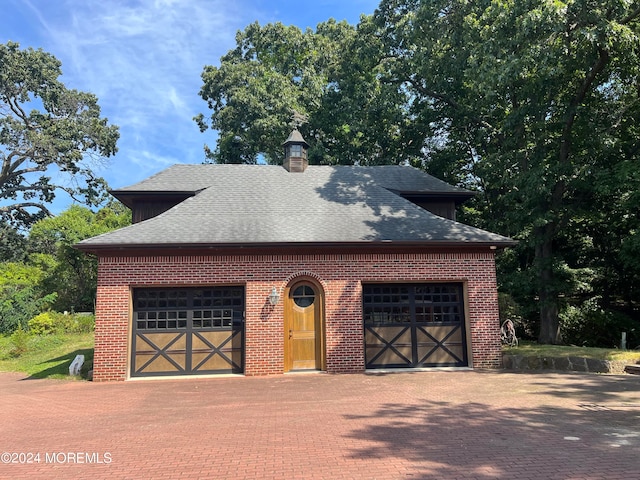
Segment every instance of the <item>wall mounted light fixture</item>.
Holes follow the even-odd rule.
[[[273,286],[271,294],[268,297],[269,301],[271,305],[276,305],[279,301],[280,297],[275,286],[274,288]]]

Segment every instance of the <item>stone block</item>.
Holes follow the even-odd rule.
[[[569,364],[569,368],[571,371],[586,372],[588,371],[586,361],[584,357],[567,357]]]
[[[586,358],[585,360],[588,372],[597,373],[609,373],[609,366],[607,361],[603,360]]]
[[[572,369],[570,368],[571,364],[568,358],[564,357],[557,357],[555,358],[554,359],[554,367],[556,370],[565,371],[569,371]]]

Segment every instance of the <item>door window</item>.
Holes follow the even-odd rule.
[[[303,285],[296,287],[292,294],[292,298],[295,304],[300,307],[303,308],[313,305],[315,298],[315,293],[312,287],[307,285]]]

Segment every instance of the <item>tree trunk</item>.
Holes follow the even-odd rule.
[[[557,299],[555,294],[551,295],[549,291],[543,290],[540,293],[540,331],[538,339],[538,342],[542,344],[560,344],[562,341],[560,333],[559,314]]]
[[[539,300],[540,330],[538,338],[538,342],[544,344],[557,344],[561,343],[561,337],[560,333],[558,297],[555,284],[555,277],[553,267],[553,235],[550,233],[554,230],[552,225],[548,225],[540,229],[539,244],[536,246],[535,253],[539,286],[538,291]]]

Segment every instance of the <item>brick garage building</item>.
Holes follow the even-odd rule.
[[[241,373],[247,375],[267,375],[308,369],[344,373],[383,368],[460,367],[498,367],[501,360],[494,256],[497,250],[514,243],[510,239],[455,222],[455,206],[470,197],[470,192],[446,184],[414,168],[403,166],[355,167],[306,165],[306,143],[295,130],[285,144],[286,159],[283,166],[249,165],[176,165],[136,185],[111,192],[134,212],[131,226],[80,242],[76,247],[99,257],[94,364],[94,381],[121,380],[136,377]]]

